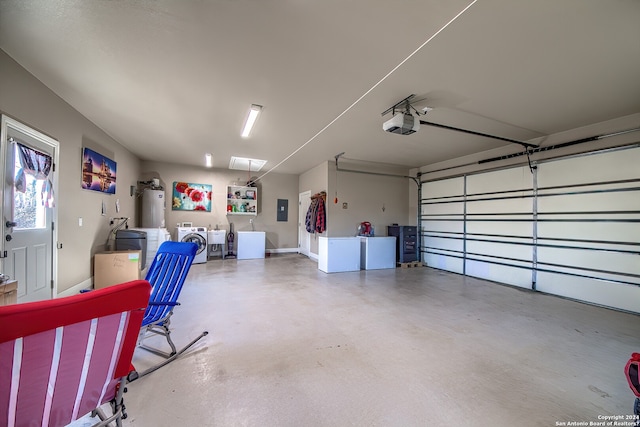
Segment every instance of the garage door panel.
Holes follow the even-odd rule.
[[[424,256],[424,262],[427,266],[460,274],[463,274],[464,264],[462,259],[457,257],[447,256],[442,254],[438,254],[426,253]]]
[[[533,227],[531,222],[491,222],[469,221],[467,224],[467,233],[474,234],[482,234],[503,235],[520,236],[532,239],[533,234],[532,233]]]
[[[501,265],[489,262],[482,262],[468,259],[466,267],[466,274],[475,277],[519,287],[530,289],[531,287],[531,274],[529,269]]]
[[[458,201],[456,202],[450,202],[437,204],[435,203],[427,204],[422,206],[422,214],[427,215],[447,215],[452,217],[456,217],[460,218],[464,211],[464,201]]]
[[[543,214],[558,212],[574,212],[578,210],[582,212],[600,212],[623,211],[635,211],[640,210],[640,197],[630,190],[626,195],[617,192],[582,194],[570,194],[561,196],[545,197],[538,198],[538,213]]]
[[[538,204],[539,211],[538,236],[538,259],[537,288],[541,291],[617,308],[630,309],[627,298],[634,294],[638,301],[637,287],[633,284],[640,284],[640,264],[638,256],[640,248],[637,244],[640,240],[640,193],[635,189],[639,186],[640,170],[637,165],[640,158],[640,149],[632,148],[542,163],[538,170],[538,183],[541,188]],[[559,248],[548,246],[578,246],[582,249]],[[632,311],[640,311],[637,303]],[[548,195],[562,192],[569,194]]]
[[[422,191],[423,199],[429,199],[441,197],[462,196],[464,193],[464,178],[462,177],[447,179],[424,183],[422,187]]]
[[[492,214],[493,213],[532,213],[532,207],[533,203],[530,197],[525,199],[509,199],[496,201],[492,200],[468,201],[467,213],[476,215],[486,213]]]
[[[527,165],[496,171],[481,172],[450,180],[440,180],[429,188],[443,200],[456,200],[448,206],[437,203],[424,207],[421,225],[424,231],[427,226],[433,235],[425,239],[427,244],[440,249],[427,254],[430,265],[493,281],[529,288],[535,283],[538,290],[593,303],[640,313],[640,305],[628,302],[640,300],[640,182],[640,148],[630,146],[613,150],[539,162],[532,172]],[[446,233],[456,237],[455,244],[443,238]],[[454,252],[463,259],[450,256]]]
[[[464,229],[464,223],[461,221],[424,221],[422,224],[422,231],[435,231],[440,232],[459,233],[463,233]]]
[[[538,177],[537,181],[539,187],[561,186],[621,180],[626,180],[634,177],[632,172],[637,170],[640,163],[640,149],[633,148],[570,158],[538,164]]]
[[[593,271],[597,270],[618,272],[622,275],[633,275],[638,274],[638,255],[604,251],[567,249],[563,248],[554,248],[538,247],[538,263],[543,264],[559,265],[589,271]],[[638,280],[640,284],[640,274]]]
[[[467,242],[466,250],[470,254],[480,254],[490,256],[525,260],[531,263],[532,259],[532,247],[524,245],[488,242],[480,242],[471,240]]]
[[[467,195],[491,193],[495,193],[518,190],[532,189],[532,180],[530,171],[528,167],[517,167],[513,168],[467,176]]]
[[[626,223],[577,223],[569,227],[564,223],[547,223],[543,222],[538,224],[538,239],[545,239],[551,238],[560,239],[566,239],[578,241],[584,240],[605,241],[610,241],[636,243],[640,242],[640,223],[633,227]]]
[[[462,252],[464,243],[463,243],[462,239],[451,238],[445,237],[434,237],[428,236],[424,238],[424,244],[428,247],[434,249],[442,249],[452,251]]]
[[[584,278],[567,275],[539,272],[537,288],[539,291],[592,303],[620,309],[632,312],[638,312],[638,301],[640,301],[640,286],[612,283],[607,281]]]

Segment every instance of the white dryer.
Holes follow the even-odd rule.
[[[177,227],[177,241],[184,242],[192,242],[198,244],[198,249],[194,259],[193,263],[207,263],[207,227]]]

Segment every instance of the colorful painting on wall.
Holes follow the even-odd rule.
[[[82,179],[82,188],[114,195],[116,191],[116,162],[88,148],[83,148]]]
[[[181,182],[174,182],[173,185],[172,210],[201,211],[211,212],[212,185]]]

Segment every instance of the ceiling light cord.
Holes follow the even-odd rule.
[[[382,83],[406,62],[410,59],[432,40],[436,37],[463,14],[479,0],[474,0],[465,7],[424,42],[412,52],[403,60],[384,76],[368,90],[358,98],[335,118],[326,125],[310,138],[303,144],[282,160],[263,174],[256,178],[254,182],[260,180],[267,175],[279,167],[300,151],[314,140],[361,101],[365,97]]]

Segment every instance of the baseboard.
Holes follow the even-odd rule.
[[[275,248],[273,249],[265,249],[266,254],[267,253],[273,254],[286,253],[297,253],[299,252],[298,248]]]
[[[317,263],[318,259],[318,254],[317,254],[310,252],[308,256],[311,259],[316,261]]]
[[[57,294],[57,298],[69,296],[78,294],[81,291],[87,289],[92,289],[92,278],[90,278],[68,289]]]

